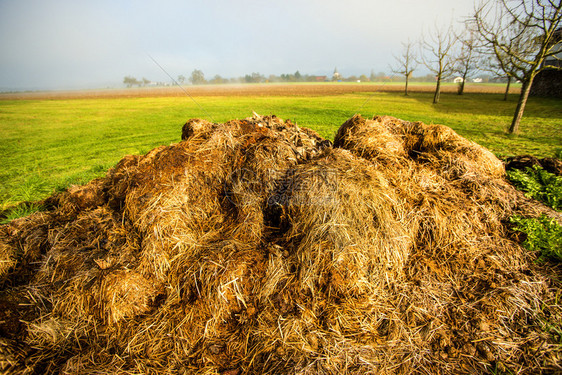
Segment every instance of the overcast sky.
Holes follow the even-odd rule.
[[[235,77],[256,72],[266,75],[299,72],[303,74],[331,75],[336,66],[343,76],[369,74],[372,70],[389,72],[393,59],[392,54],[400,54],[401,42],[418,39],[423,30],[459,20],[472,12],[474,0],[237,0],[135,0],[0,0],[0,91],[35,89],[61,89],[119,87],[126,75],[158,81],[170,81],[148,56],[152,55],[174,78],[181,74],[188,77],[194,69],[202,69],[207,79],[219,74],[224,77]]]

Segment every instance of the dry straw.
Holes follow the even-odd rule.
[[[356,115],[341,126],[332,145],[312,131],[275,117],[255,117],[216,124],[194,118],[184,125],[181,143],[155,149],[143,156],[127,156],[102,178],[51,197],[44,203],[52,209],[0,226],[0,368],[8,373],[239,374],[287,374],[526,373],[561,371],[560,337],[555,336],[562,320],[559,303],[560,285],[551,266],[539,264],[513,240],[505,221],[515,213],[533,215],[549,210],[527,201],[505,181],[503,164],[488,151],[446,127],[379,117],[369,120]]]

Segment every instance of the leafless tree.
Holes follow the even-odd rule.
[[[509,128],[509,133],[518,134],[519,126],[533,81],[538,73],[545,69],[562,69],[559,64],[545,64],[546,59],[559,62],[560,58],[556,56],[560,51],[559,40],[556,40],[557,30],[560,26],[562,15],[562,1],[550,0],[488,0],[478,6],[472,20],[482,38],[495,56],[502,70],[510,77],[516,78],[522,82],[521,91],[512,122]]]
[[[441,82],[446,79],[450,78],[454,74],[455,59],[452,53],[456,41],[456,37],[450,25],[447,29],[441,29],[436,26],[433,33],[426,37],[422,37],[421,46],[422,50],[421,57],[421,61],[426,68],[435,75],[437,81],[433,101],[434,104],[438,103],[440,98]]]
[[[462,80],[459,87],[458,94],[463,96],[466,79],[469,75],[477,70],[478,54],[478,43],[476,31],[467,24],[467,27],[463,30],[463,34],[456,37],[461,44],[460,52],[456,59],[455,66],[455,72],[461,76]]]
[[[411,75],[416,68],[418,64],[416,59],[415,50],[415,44],[408,40],[408,43],[402,43],[403,48],[401,56],[394,56],[397,65],[395,67],[391,67],[392,73],[400,74],[405,76],[405,87],[404,92],[405,96],[408,96],[408,82]]]
[[[510,74],[511,68],[506,72],[503,70],[501,65],[494,54],[490,55],[482,54],[479,64],[479,69],[490,73],[497,78],[506,78],[507,80],[503,100],[507,101],[511,84],[513,78]]]

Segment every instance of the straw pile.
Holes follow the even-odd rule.
[[[562,313],[558,303],[561,288],[552,265],[535,263],[536,256],[521,249],[506,223],[513,213],[532,215],[549,210],[527,202],[504,179],[504,165],[488,151],[444,126],[412,123],[385,116],[368,120],[356,115],[341,126],[332,144],[314,132],[273,116],[255,117],[216,124],[194,118],[184,125],[180,143],[154,149],[144,156],[127,156],[102,178],[51,197],[44,202],[50,209],[0,227],[0,369],[15,373],[239,374],[472,373],[500,372],[523,373],[562,371],[559,332]]]

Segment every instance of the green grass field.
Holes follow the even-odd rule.
[[[323,96],[203,96],[197,98],[204,111],[186,97],[120,98],[53,100],[0,100],[0,159],[2,167],[0,174],[0,210],[23,201],[40,200],[54,191],[66,188],[71,184],[80,184],[102,175],[126,154],[142,154],[157,146],[180,141],[181,127],[189,118],[198,117],[218,122],[251,116],[253,111],[263,115],[272,114],[316,130],[323,136],[331,139],[340,125],[353,114],[360,113],[365,116],[380,115],[392,115],[405,120],[444,124],[451,127],[462,135],[488,148],[500,157],[515,154],[530,154],[538,156],[553,156],[562,149],[562,101],[554,99],[530,98],[521,127],[521,134],[516,137],[507,135],[505,130],[510,122],[517,96],[513,94],[506,103],[500,94],[442,94],[441,103],[433,106],[431,93],[414,93],[405,98],[401,93],[378,92]]]

